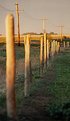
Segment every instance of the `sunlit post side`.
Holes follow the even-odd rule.
[[[29,96],[29,91],[31,79],[31,66],[30,53],[30,35],[28,34],[25,41],[24,40],[25,50],[25,76],[24,89],[24,94],[25,96]]]
[[[54,39],[52,42],[52,56],[54,56]]]
[[[55,52],[57,55],[58,51],[58,43],[59,42],[55,41]]]
[[[54,40],[52,42],[52,52],[53,54],[52,55],[54,56],[55,49]]]
[[[40,71],[44,72],[43,71],[43,69],[44,61],[43,63],[44,59],[44,44],[43,46],[44,42],[43,37],[41,37],[40,44]]]
[[[14,19],[13,15],[9,14],[8,14],[6,18],[6,58],[7,56],[6,63],[6,91],[7,105],[7,113],[8,117],[14,119],[12,120],[16,119],[16,106],[15,91],[15,81],[16,67],[15,51],[14,42]]]
[[[51,56],[51,40],[49,40],[49,60]]]
[[[60,42],[57,42],[57,53],[61,52],[60,51]]]
[[[63,45],[65,49],[66,45],[66,44],[64,40]]]
[[[69,47],[69,42],[67,42],[67,47]]]
[[[49,59],[49,39],[47,39],[47,62]]]
[[[56,41],[54,39],[53,43],[55,44],[53,44],[54,56],[56,53]]]
[[[47,37],[45,32],[44,34],[44,68],[46,68],[47,64]]]
[[[51,55],[53,58],[54,54],[54,40],[52,40],[51,43]]]

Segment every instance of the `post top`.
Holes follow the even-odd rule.
[[[11,13],[7,14],[6,19],[13,19],[14,18],[13,14],[9,14]]]

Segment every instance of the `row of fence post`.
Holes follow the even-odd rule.
[[[13,15],[11,15],[9,14],[6,19],[6,59],[7,57],[6,62],[6,89],[7,105],[7,111],[8,117],[15,119],[16,119],[16,103],[15,88],[15,83],[16,67],[16,61],[15,52],[14,37],[14,19]],[[49,59],[50,55],[52,57],[56,54],[54,53],[58,53],[60,50],[60,42],[53,40],[51,40],[47,39],[47,35],[48,34],[44,33],[44,37],[43,35],[40,39],[40,65],[41,73],[43,73],[43,68],[45,69],[48,63],[47,63]],[[30,50],[30,36],[28,33],[28,35],[24,37],[25,54],[25,75],[24,90],[24,95],[27,96],[29,95],[29,92],[31,80],[32,73],[31,66]]]

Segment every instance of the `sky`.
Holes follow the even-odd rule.
[[[56,27],[58,26],[62,26],[60,25],[64,26],[63,29],[63,33],[68,34],[70,34],[70,0],[18,0],[19,7],[20,21],[20,30],[21,34],[28,32],[34,32],[39,33],[43,32],[42,21],[41,19],[46,18],[47,20],[45,22],[45,27],[47,33],[51,32],[60,33],[60,27]],[[0,32],[1,34],[5,34],[5,20],[8,13],[12,13],[14,15],[15,23],[15,33],[17,33],[17,22],[16,9],[15,4],[17,0],[0,0]],[[12,10],[14,11],[9,11]]]

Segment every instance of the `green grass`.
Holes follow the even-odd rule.
[[[51,101],[49,102],[48,111],[51,113],[49,114],[56,117],[56,114],[61,113],[64,115],[69,116],[70,114],[70,49],[68,52],[64,52],[57,56],[55,58],[53,62],[54,70],[55,74],[55,78],[52,83],[51,82],[48,88],[48,92],[49,91],[52,96],[53,94]],[[65,107],[65,105],[69,105],[69,107],[64,108],[66,109],[62,108]]]
[[[5,94],[1,94],[3,95],[0,95],[0,108],[4,108],[6,105],[6,98]]]
[[[16,56],[16,60],[19,60],[24,58],[24,45],[23,44],[19,46],[16,44],[15,46]]]
[[[6,51],[5,50],[1,50],[0,55],[0,57],[6,57]]]
[[[16,58],[17,60],[22,59],[25,57],[24,51],[25,52],[23,43],[22,45],[18,47],[18,45],[15,46],[16,54]],[[39,55],[39,45],[31,45],[31,51],[30,49],[31,53],[31,59],[35,57],[37,57],[38,59]]]
[[[4,44],[0,44],[0,57],[6,57],[6,45]]]

